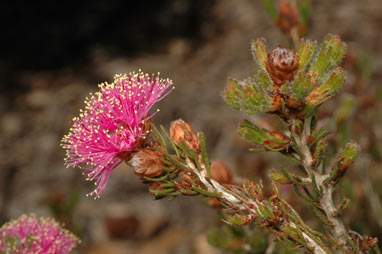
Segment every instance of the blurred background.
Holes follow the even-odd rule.
[[[268,183],[267,171],[287,162],[276,153],[249,153],[250,144],[240,139],[235,130],[241,120],[247,118],[267,125],[269,119],[263,117],[253,118],[232,110],[225,104],[220,94],[228,77],[244,78],[257,68],[250,53],[250,41],[260,37],[266,38],[269,50],[279,45],[289,46],[288,40],[277,28],[259,1],[251,0],[232,1],[228,0],[193,0],[133,1],[111,0],[44,2],[14,0],[0,3],[0,21],[2,28],[0,58],[0,223],[30,211],[42,216],[54,216],[83,240],[74,253],[129,253],[152,254],[171,253],[192,254],[221,253],[206,242],[207,235],[221,222],[217,212],[202,199],[182,197],[172,201],[165,200],[153,201],[147,189],[125,164],[114,170],[105,192],[98,201],[84,196],[94,188],[76,168],[64,168],[64,152],[59,146],[61,138],[68,132],[72,117],[78,114],[88,93],[97,91],[97,83],[112,81],[114,74],[142,70],[149,73],[160,72],[162,77],[170,77],[177,87],[167,98],[157,105],[162,111],[155,116],[154,122],[168,127],[171,121],[180,118],[189,122],[196,131],[203,130],[206,134],[209,152],[212,159],[221,160],[237,175]],[[310,17],[306,36],[320,42],[329,33],[338,34],[350,47],[343,65],[349,75],[342,93],[320,110],[321,123],[336,131],[330,138],[335,155],[335,148],[343,146],[351,137],[360,143],[363,151],[344,184],[346,193],[353,201],[344,218],[345,222],[358,232],[382,238],[382,67],[382,3],[378,0],[347,0],[325,1],[312,0]],[[302,207],[296,207],[307,221],[314,224],[313,215]],[[296,199],[293,192],[287,188],[282,190],[284,197],[294,203]]]

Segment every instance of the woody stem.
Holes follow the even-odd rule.
[[[307,143],[307,137],[311,132],[310,128],[312,117],[307,117],[304,121],[303,129],[300,134],[294,132],[290,135],[294,135],[297,145],[297,147],[300,152],[302,156],[301,163],[309,177],[310,178],[314,177],[316,181],[317,188],[320,192],[318,203],[327,218],[330,229],[334,236],[339,242],[339,244],[348,250],[347,239],[350,238],[344,224],[339,216],[335,215],[335,205],[333,200],[333,196],[334,186],[331,184],[324,184],[324,180],[329,176],[329,174],[323,175],[316,171],[313,167],[313,159],[311,151]]]

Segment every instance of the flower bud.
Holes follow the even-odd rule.
[[[280,96],[276,95],[275,96],[271,96],[272,100],[272,104],[273,108],[269,111],[272,112],[277,111],[281,109],[282,107],[282,98]]]
[[[159,160],[162,156],[162,155],[156,151],[154,151],[146,148],[140,150],[132,156],[132,157],[129,162],[130,162],[133,167],[136,174],[141,176],[152,177],[158,176],[164,173],[163,169],[164,163]]]
[[[174,121],[171,123],[170,130],[170,136],[174,143],[179,146],[183,141],[190,149],[197,152],[200,151],[200,141],[189,124],[181,119]]]
[[[293,79],[298,69],[299,65],[299,58],[295,51],[286,49],[284,48],[278,47],[273,50],[271,54],[269,54],[268,63],[267,61],[266,69],[276,87],[280,87],[284,83]]]
[[[292,28],[296,27],[299,23],[299,18],[297,10],[291,6],[288,2],[282,1],[281,1],[279,5],[279,16],[276,24],[279,29],[284,33],[288,33],[290,32]]]
[[[233,179],[229,169],[222,161],[216,160],[211,162],[211,178],[221,184],[231,184]]]
[[[177,185],[178,184],[180,188],[190,190],[192,189],[192,181],[193,183],[192,177],[189,173],[183,172],[181,172],[180,175],[180,179],[181,180],[177,181]]]
[[[276,171],[272,171],[271,173],[270,171],[269,177],[273,180],[281,184],[291,184],[292,182],[284,175],[283,174]]]

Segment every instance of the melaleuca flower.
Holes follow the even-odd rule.
[[[62,228],[53,218],[38,218],[34,215],[22,215],[18,219],[5,223],[0,229],[0,253],[25,254],[67,254],[80,242],[79,239],[67,230]]]
[[[114,82],[110,84],[106,83],[99,85],[100,91],[91,96],[85,100],[86,106],[84,111],[81,110],[80,116],[73,119],[73,124],[69,134],[64,137],[62,141],[62,147],[67,150],[67,156],[66,160],[67,166],[78,166],[86,170],[84,173],[91,182],[95,179],[96,189],[88,195],[95,195],[95,198],[99,197],[105,188],[111,173],[122,161],[128,161],[133,150],[138,149],[148,134],[150,126],[149,121],[154,114],[149,114],[151,107],[170,93],[168,88],[172,86],[172,81],[168,79],[164,80],[154,75],[150,76],[140,71],[138,73],[134,73],[116,75]]]

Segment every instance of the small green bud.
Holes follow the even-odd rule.
[[[276,182],[277,182],[281,184],[291,184],[292,182],[285,176],[281,173],[276,171],[271,171],[269,175],[270,178]]]
[[[240,108],[240,104],[237,98],[240,96],[239,92],[238,81],[234,79],[230,78],[229,77],[224,91],[222,95],[228,105],[235,109],[239,110]]]
[[[360,150],[360,146],[354,141],[350,141],[345,147],[341,154],[339,154],[336,161],[339,163],[339,171],[343,172],[344,171],[352,164],[356,156],[359,152]]]

